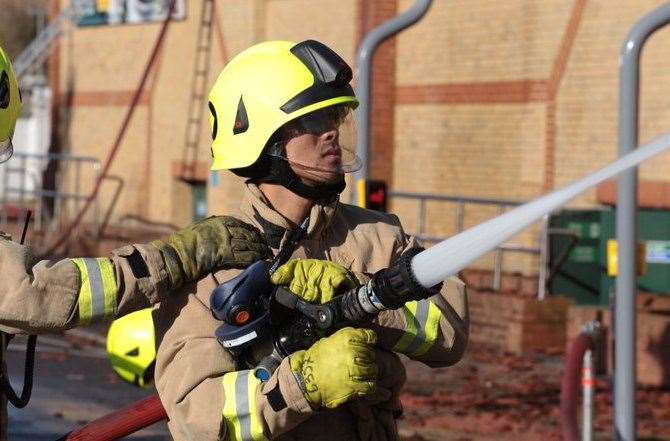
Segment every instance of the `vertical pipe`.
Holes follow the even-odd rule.
[[[81,194],[81,161],[74,159],[75,167],[75,193],[77,196]],[[78,212],[80,207],[80,200],[77,198],[75,198],[75,203],[74,212]]]
[[[544,300],[546,296],[546,291],[549,255],[549,215],[545,215],[542,220],[539,235],[539,249],[540,253],[539,258],[538,285],[538,300]]]
[[[372,64],[374,54],[379,45],[389,38],[417,22],[425,15],[432,3],[432,0],[417,0],[413,6],[405,12],[375,28],[366,35],[361,44],[358,54],[358,81],[356,89],[356,94],[360,103],[357,113],[358,117],[357,151],[362,161],[361,169],[354,174],[354,182],[366,181],[368,177],[368,157],[370,133],[371,84]],[[355,204],[362,199],[364,200],[365,195],[360,195],[358,184],[354,184],[350,201]]]
[[[637,168],[619,174],[618,183],[618,191],[616,217],[616,232],[618,243],[618,272],[616,281],[615,338],[616,345],[614,391],[615,397],[614,438],[618,440],[632,441],[636,439],[635,396],[636,365],[635,360],[636,318],[635,312],[637,223],[636,218],[637,196]],[[619,156],[623,156],[636,148],[638,144],[639,74],[641,48],[653,32],[670,22],[670,4],[666,4],[646,15],[632,27],[621,48],[619,61],[620,71],[619,98]]]
[[[20,204],[22,208],[25,208],[25,196],[27,180],[26,178],[27,172],[27,156],[21,156],[21,167],[20,174],[21,172],[20,185]]]
[[[497,247],[495,251],[495,255],[493,285],[492,287],[493,291],[500,291],[501,287],[502,271],[503,249],[501,247]]]
[[[582,441],[593,441],[593,409],[594,389],[593,366],[593,361],[592,350],[590,349],[584,353],[583,362],[582,375],[583,407]]]
[[[419,212],[418,227],[418,231],[417,235],[420,236],[425,232],[425,228],[426,206],[426,201],[423,197],[419,199]]]
[[[500,291],[501,287],[502,272],[503,250],[501,246],[495,247],[494,266],[493,285],[492,287],[493,291]],[[504,212],[504,207],[501,205],[497,205],[497,216],[501,216]]]
[[[465,205],[465,204],[461,199],[458,203],[457,210],[457,225],[456,225],[458,233],[462,232],[464,228]]]
[[[8,224],[8,214],[7,210],[8,202],[8,192],[7,188],[9,184],[9,173],[7,169],[3,167],[3,193],[2,200],[3,204],[2,217],[3,224]]]

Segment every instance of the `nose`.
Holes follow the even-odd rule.
[[[320,140],[323,142],[333,142],[337,140],[339,136],[339,131],[336,127],[325,132],[320,135]]]

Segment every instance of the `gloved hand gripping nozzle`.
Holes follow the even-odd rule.
[[[309,304],[298,299],[287,290],[281,288],[277,289],[276,300],[283,305],[300,311],[306,316],[315,321],[317,326],[323,330],[330,330],[346,325],[359,325],[370,321],[381,311],[398,308],[408,301],[426,299],[438,293],[441,287],[441,283],[430,288],[423,287],[414,277],[411,267],[411,262],[414,256],[424,250],[419,247],[415,247],[407,251],[391,266],[376,272],[368,283],[352,289],[324,304],[320,305]]]

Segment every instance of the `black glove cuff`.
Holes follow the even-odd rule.
[[[373,290],[380,302],[389,309],[397,309],[408,301],[426,299],[438,293],[443,283],[441,283],[430,288],[426,288],[421,285],[415,277],[412,271],[411,264],[413,257],[424,250],[422,247],[413,247],[405,252],[395,263],[388,268],[379,271],[372,277]]]

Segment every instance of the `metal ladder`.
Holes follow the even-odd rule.
[[[210,65],[209,61],[211,52],[212,29],[214,5],[214,0],[202,0],[201,16],[196,43],[195,54],[194,73],[191,84],[191,93],[189,103],[187,124],[185,134],[185,148],[183,153],[181,179],[188,182],[196,182],[200,180],[196,175],[197,171],[201,123],[206,105],[205,101],[208,84],[208,77]]]
[[[74,8],[70,6],[59,13],[16,58],[13,65],[15,70],[16,75],[19,79],[44,62],[48,54],[51,45],[62,33],[66,23],[74,18]]]

